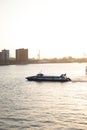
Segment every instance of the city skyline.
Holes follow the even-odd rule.
[[[29,56],[30,58],[34,57],[36,58],[38,54],[39,49],[40,51],[40,57],[43,58],[50,58],[57,57],[57,58],[66,56],[79,57],[84,57],[84,53],[86,56],[87,52],[87,16],[86,18],[87,12],[87,1],[85,0],[72,0],[74,1],[66,0],[36,0],[16,0],[18,1],[11,0],[5,1],[7,0],[0,0],[0,50],[6,49],[10,49],[11,56],[15,56],[15,53],[14,53],[17,48],[28,48],[29,52]]]
[[[9,58],[15,58],[16,60],[17,55],[17,51],[20,51],[22,55],[22,57],[28,57],[26,58],[29,59],[35,59],[39,60],[44,59],[56,59],[54,58],[58,59],[59,57],[59,59],[64,58],[81,58],[79,59],[83,58],[87,58],[87,56],[84,52],[83,57],[75,57],[68,55],[70,56],[57,57],[41,57],[41,51],[39,49],[36,56],[34,57],[30,57],[30,54],[28,48],[19,48],[15,49],[14,54],[14,56],[12,56],[9,49],[3,48],[5,49],[0,50],[0,54],[1,53],[4,51],[9,51]],[[24,56],[23,55],[23,53],[25,53]],[[24,52],[27,51],[26,53]],[[25,56],[25,55],[26,55],[27,56]]]
[[[0,52],[0,65],[8,65],[23,64],[31,64],[32,62],[32,64],[36,63],[34,64],[38,63],[36,64],[41,63],[75,63],[73,62],[77,63],[76,62],[82,63],[83,62],[87,62],[87,57],[81,58],[66,57],[58,58],[42,58],[44,59],[40,58],[40,49],[38,55],[38,56],[35,60],[35,58],[30,59],[32,58],[29,58],[28,53],[28,49],[22,48],[18,48],[20,49],[16,49],[15,52],[15,57],[10,57],[10,50],[7,50],[5,49]]]

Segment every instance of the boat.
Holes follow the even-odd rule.
[[[29,81],[36,81],[40,82],[43,81],[47,81],[60,82],[67,82],[72,80],[70,78],[65,75],[67,74],[62,74],[59,76],[48,76],[41,73],[38,74],[34,76],[30,76],[25,78]]]

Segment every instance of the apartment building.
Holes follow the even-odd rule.
[[[0,64],[9,64],[9,50],[4,49],[4,51],[3,49],[0,53]]]
[[[20,48],[22,49],[16,49],[16,62],[19,63],[27,63],[28,61],[28,49]]]

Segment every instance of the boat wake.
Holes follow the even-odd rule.
[[[74,83],[79,82],[83,82],[81,83],[86,82],[87,82],[87,77],[83,76],[79,76],[81,77],[76,77],[72,78],[72,82],[76,82]]]
[[[84,83],[82,82],[87,82],[87,80],[72,80],[73,83],[79,82]]]
[[[83,83],[87,82],[87,76],[80,75],[82,76],[71,76],[72,83],[77,83],[75,82]]]

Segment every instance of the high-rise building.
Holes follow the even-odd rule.
[[[28,61],[28,49],[20,48],[22,49],[16,49],[16,59],[17,63],[27,63]]]
[[[4,49],[4,50],[1,51],[3,52],[0,52],[0,63],[3,64],[9,64],[9,50]]]

